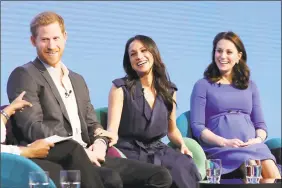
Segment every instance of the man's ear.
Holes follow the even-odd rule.
[[[35,43],[36,38],[33,36],[32,37],[31,35],[30,40],[33,46],[36,46]]]

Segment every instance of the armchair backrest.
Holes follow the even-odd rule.
[[[183,137],[187,137],[190,138],[194,137],[192,135],[192,131],[190,125],[190,111],[187,111],[183,113],[177,118],[176,122],[177,126],[181,133]]]
[[[96,114],[98,122],[102,125],[104,129],[107,129],[107,122],[108,108],[106,107],[103,107],[95,109]]]
[[[107,122],[108,108],[106,107],[103,107],[95,109],[95,111],[97,118],[98,122],[102,125],[105,130],[107,129]],[[107,152],[107,156],[110,157],[126,158],[126,156],[119,150],[115,147],[113,146],[114,147],[110,147]]]

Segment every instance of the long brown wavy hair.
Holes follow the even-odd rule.
[[[210,82],[214,83],[220,80],[221,78],[221,74],[215,62],[215,53],[216,47],[218,42],[223,39],[231,41],[235,46],[238,51],[242,53],[242,56],[238,64],[236,63],[232,69],[232,83],[234,87],[240,89],[244,89],[248,88],[250,75],[250,70],[246,63],[247,61],[247,54],[244,45],[242,41],[239,37],[238,35],[231,31],[227,31],[229,32],[221,32],[216,35],[213,41],[212,60],[212,61],[208,66],[204,73],[204,77],[210,81]]]
[[[171,89],[171,84],[169,76],[166,70],[165,64],[163,62],[161,58],[160,53],[158,49],[156,44],[150,37],[142,35],[136,35],[128,40],[125,47],[123,62],[123,68],[127,75],[125,76],[127,77],[126,81],[126,85],[130,90],[130,91],[132,95],[136,86],[136,81],[140,79],[136,71],[132,68],[131,64],[128,49],[129,51],[129,46],[133,41],[137,40],[141,42],[144,46],[152,55],[154,59],[153,68],[152,66],[153,78],[153,85],[158,94],[162,97],[164,101],[169,113],[169,118],[173,108],[173,103],[177,104],[176,103],[173,98],[172,96]]]

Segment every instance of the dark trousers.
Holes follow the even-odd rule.
[[[172,178],[169,172],[166,168],[134,160],[119,158],[106,158],[106,162],[100,167],[94,166],[98,170],[102,176],[103,182],[105,183],[105,187],[110,188],[119,188],[123,187],[128,188],[169,188],[172,183]]]
[[[31,159],[36,163],[43,169],[46,171],[49,171],[50,178],[52,179],[58,188],[60,188],[60,170],[80,170],[81,176],[81,187],[91,187],[104,188],[103,183],[97,171],[94,169],[92,164],[82,146],[75,141],[71,140],[58,143],[52,148],[51,148],[47,157],[43,159]]]
[[[95,166],[89,159],[83,147],[73,140],[66,141],[56,144],[50,151],[47,158],[43,159],[31,159],[36,163],[44,169],[44,170],[49,171],[50,177],[53,180],[57,187],[60,187],[59,172],[61,169],[72,170],[80,170],[81,174],[81,187],[98,188],[123,188],[121,187],[130,188],[169,188],[172,182],[171,176],[166,168],[133,160],[118,158],[106,158],[106,161],[102,165],[102,167]]]

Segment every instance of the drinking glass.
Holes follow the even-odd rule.
[[[205,162],[205,166],[207,179],[208,183],[214,183],[212,184],[220,183],[221,175],[222,164],[221,163],[221,159],[207,159]]]
[[[78,170],[64,170],[60,171],[60,183],[62,188],[80,188],[81,178],[80,171]]]
[[[49,186],[49,172],[47,171],[31,171],[33,172],[29,172],[29,187],[32,188],[48,188]]]
[[[262,168],[261,165],[261,161],[256,159],[249,159],[245,161],[245,169],[246,179],[247,183],[252,184],[258,184],[260,180]]]

